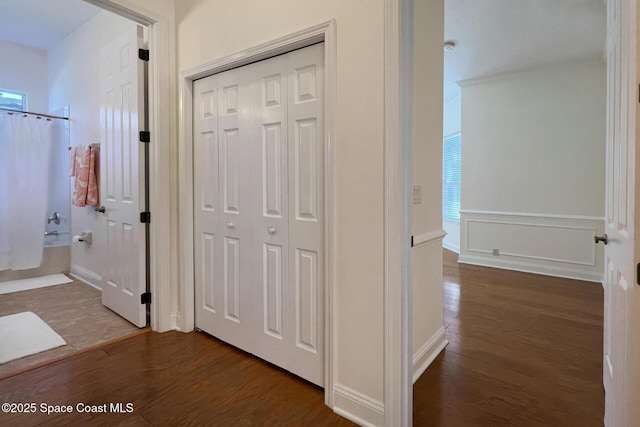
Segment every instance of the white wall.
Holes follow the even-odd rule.
[[[444,1],[415,1],[414,6],[414,130],[413,183],[421,187],[422,203],[413,205],[413,232],[414,238],[413,261],[413,352],[414,382],[419,377],[442,349],[446,343],[444,335],[442,305],[442,195],[442,126],[443,114],[441,100],[443,76],[443,51],[441,42],[444,32]]]
[[[461,96],[457,96],[444,103],[443,124],[443,136],[447,136],[461,131],[461,119]]]
[[[443,137],[451,135],[455,133],[461,132],[461,119],[461,96],[457,96],[444,103],[443,133]],[[443,219],[443,228],[447,234],[443,241],[443,246],[448,249],[458,253],[460,252],[460,224],[459,222]]]
[[[44,113],[48,113],[47,66],[47,55],[46,51],[9,42],[4,40],[0,40],[0,52],[2,52],[3,60],[0,69],[0,88],[25,92],[28,94],[28,107],[30,111]]]
[[[605,64],[598,62],[571,64],[462,83],[462,178],[461,261],[600,281],[603,259],[602,248],[594,246],[592,238],[603,227],[605,168]],[[493,249],[498,249],[499,255],[492,255]]]
[[[48,60],[49,108],[53,110],[70,105],[70,146],[100,142],[100,121],[99,62],[100,48],[118,36],[129,26],[136,25],[131,22],[108,12],[101,12],[68,36],[61,42],[48,51]],[[104,220],[101,214],[95,212],[93,207],[71,207],[71,234],[78,234],[84,231],[93,231],[94,238],[91,246],[81,243],[72,244],[71,258],[72,272],[97,285],[102,273],[106,254]]]

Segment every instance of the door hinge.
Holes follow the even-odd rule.
[[[140,131],[139,136],[140,142],[147,143],[149,143],[151,138],[150,136],[150,132],[148,131]]]
[[[140,213],[140,222],[143,223],[151,223],[151,214],[149,211],[145,211]]]
[[[414,237],[412,234],[411,239],[411,247],[414,247]]]
[[[637,264],[636,281],[639,286],[640,284],[640,263],[638,264]]]
[[[149,50],[145,49],[139,49],[138,54],[139,59],[145,61],[149,61],[150,55]]]
[[[142,294],[141,295],[141,303],[142,305],[146,304],[150,304],[152,301],[151,294],[150,292],[146,292]]]

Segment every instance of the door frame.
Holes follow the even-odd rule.
[[[385,426],[409,427],[413,425],[413,268],[413,209],[412,200],[413,178],[413,152],[414,34],[414,0],[384,0],[384,250],[384,406]]]
[[[336,24],[334,19],[320,24],[250,48],[215,60],[182,72],[179,79],[179,97],[180,101],[179,126],[181,130],[179,137],[179,178],[180,208],[179,215],[182,220],[180,226],[180,281],[182,285],[179,290],[180,310],[182,315],[177,326],[181,331],[192,331],[195,326],[195,286],[194,235],[193,184],[193,84],[195,80],[315,44],[324,41],[325,73],[324,140],[325,174],[324,186],[325,206],[325,230],[324,234],[325,254],[325,352],[324,356],[325,372],[325,403],[333,408],[334,368],[334,325],[333,316],[335,272],[333,218],[334,214],[333,195],[333,151],[335,122],[334,117],[337,93],[336,52]]]
[[[148,31],[150,58],[148,67],[148,118],[152,141],[149,145],[148,183],[149,209],[153,214],[153,220],[149,225],[149,235],[150,291],[153,296],[150,306],[151,329],[162,333],[175,328],[171,312],[171,291],[175,268],[171,251],[171,241],[174,234],[168,231],[175,228],[176,218],[172,222],[171,191],[171,176],[167,171],[171,170],[171,155],[174,145],[172,117],[175,117],[175,103],[171,93],[171,87],[175,77],[175,48],[175,26],[173,17],[164,16],[124,0],[84,0],[84,1],[133,21],[146,27]]]

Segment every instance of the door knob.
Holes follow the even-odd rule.
[[[272,226],[271,226],[267,228],[268,233],[271,234],[275,234],[276,232],[276,228]]]
[[[95,211],[101,213],[105,213],[106,211],[106,210],[105,206],[102,206],[94,208]]]
[[[608,242],[608,237],[606,233],[602,235],[604,236],[594,236],[594,241],[596,244],[600,242],[603,242],[606,246]]]
[[[234,227],[234,223],[230,221],[226,221],[226,224],[225,224],[227,228],[232,228]]]

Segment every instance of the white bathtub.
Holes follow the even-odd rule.
[[[46,246],[43,251],[43,260],[41,266],[38,268],[26,270],[14,271],[10,270],[0,271],[0,286],[2,286],[1,282],[29,278],[38,277],[51,274],[61,273],[65,274],[69,272],[70,264],[70,248],[69,243],[65,245],[60,242],[52,242],[53,246]]]
[[[50,230],[49,234],[46,234],[44,240],[44,246],[45,248],[65,246],[69,246],[71,239],[71,235],[69,231],[61,231],[55,230],[56,234],[51,234],[52,232]]]

